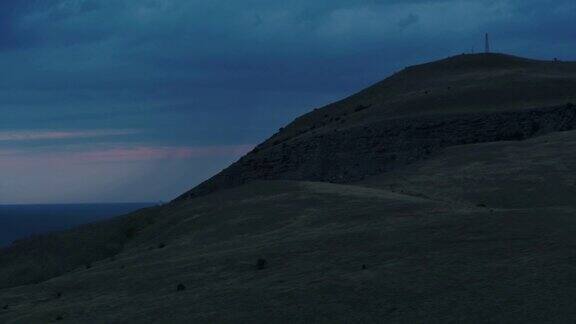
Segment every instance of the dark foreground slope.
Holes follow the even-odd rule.
[[[576,259],[573,254],[576,243],[576,202],[560,192],[575,189],[571,176],[576,174],[576,130],[527,140],[462,146],[443,151],[428,161],[413,165],[397,178],[375,178],[360,186],[306,182],[260,181],[163,208],[146,210],[114,223],[101,224],[112,231],[124,227],[129,218],[138,229],[123,244],[118,254],[91,263],[90,268],[80,263],[70,272],[46,281],[0,290],[0,323],[46,323],[60,318],[69,323],[206,323],[335,322],[358,323],[405,322],[567,322],[576,318]],[[65,260],[79,241],[72,237],[59,257]],[[102,232],[84,233],[84,240],[102,240]],[[35,258],[17,259],[23,269]],[[260,257],[268,261],[263,270],[256,269]],[[541,194],[530,193],[527,183]],[[185,290],[177,291],[178,284],[184,285]],[[0,277],[7,279],[1,267]]]
[[[261,179],[299,180],[349,183],[421,160],[449,146],[505,140],[519,140],[556,131],[576,128],[576,108],[571,102],[576,103],[576,63],[536,61],[500,54],[460,55],[436,62],[408,68],[353,96],[300,117],[225,170],[178,198],[184,200]]]

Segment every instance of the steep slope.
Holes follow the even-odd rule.
[[[436,62],[408,68],[365,90],[341,101],[316,110],[300,117],[225,170],[176,199],[185,200],[225,188],[233,187],[258,179],[285,179],[349,183],[420,160],[448,146],[463,144],[522,139],[555,131],[574,129],[576,125],[576,109],[570,102],[576,102],[576,63],[536,61],[500,54],[460,55]]]

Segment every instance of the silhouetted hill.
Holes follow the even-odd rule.
[[[347,99],[302,116],[225,171],[170,204],[142,210],[110,220],[21,241],[0,251],[0,323],[43,323],[55,321],[71,323],[502,323],[572,322],[576,316],[575,252],[576,236],[576,108],[569,103],[575,94],[574,63],[544,62],[493,54],[460,56],[407,69]]]
[[[462,55],[431,63],[410,67],[350,97],[300,117],[225,170],[176,199],[184,200],[222,189],[241,185],[257,179],[321,181],[340,183],[349,183],[420,160],[448,146],[506,140],[518,140],[555,131],[567,130],[576,128],[576,109],[571,103],[576,101],[576,63],[539,61],[500,54],[479,54],[475,55]]]

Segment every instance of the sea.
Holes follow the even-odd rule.
[[[40,234],[72,228],[77,226],[102,220],[125,214],[143,208],[155,205],[154,203],[109,203],[107,204],[62,204],[40,205],[0,205],[0,247],[6,246],[16,240]]]

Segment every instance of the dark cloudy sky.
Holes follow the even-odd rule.
[[[221,169],[298,115],[354,92],[408,65],[480,49],[484,31],[492,33],[494,50],[536,58],[576,60],[576,1],[570,0],[155,0],[1,0],[0,8],[0,203],[112,202],[119,201],[153,201],[170,199]]]

